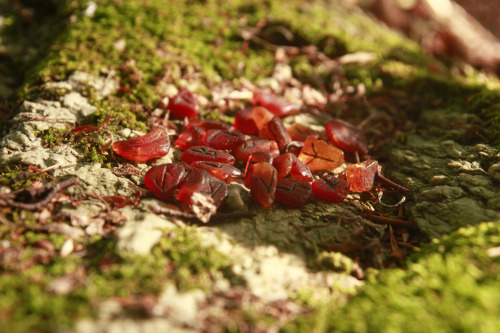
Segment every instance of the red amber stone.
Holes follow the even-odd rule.
[[[308,166],[311,171],[330,170],[337,168],[344,163],[344,155],[343,151],[333,146],[322,140],[315,139],[313,136],[309,136],[306,140],[299,156],[298,159]]]
[[[271,207],[274,202],[277,182],[277,172],[275,168],[270,164],[266,162],[262,162],[260,163],[256,163],[253,167],[253,172],[250,178],[250,192],[253,198],[261,205],[267,208]]]
[[[268,153],[271,157],[275,158],[275,157],[279,156],[279,151],[277,143],[273,140],[259,139],[252,139],[244,141],[244,143],[236,147],[233,151],[235,156],[238,161],[244,162],[248,161],[248,159],[252,154],[260,151]]]
[[[112,148],[117,154],[127,159],[138,162],[144,162],[154,158],[165,156],[169,152],[170,146],[170,141],[166,130],[161,128],[157,128],[143,136],[142,136],[127,140],[120,141],[113,143]]]
[[[252,114],[253,120],[254,120],[258,130],[259,136],[261,138],[273,139],[273,136],[268,127],[268,123],[274,118],[274,115],[266,109],[262,107],[256,107],[252,110]]]
[[[309,201],[312,195],[312,185],[308,182],[290,178],[286,179],[279,179],[277,183],[275,199],[278,201],[294,207],[300,207]]]
[[[320,198],[333,202],[337,202],[342,201],[346,198],[350,188],[349,183],[332,175],[327,175],[317,180],[312,183],[312,188],[315,195]]]
[[[245,185],[249,187],[250,185],[251,174],[253,173],[253,165],[257,163],[264,162],[271,164],[273,163],[273,159],[268,153],[264,152],[256,152],[251,155],[248,159],[245,170]]]
[[[294,123],[288,128],[288,132],[290,136],[293,141],[297,141],[304,142],[307,138],[308,136],[312,136],[319,140],[320,136],[320,133],[304,125],[298,123]]]
[[[232,128],[231,124],[223,122],[208,120],[195,120],[190,122],[187,126],[188,130],[189,129],[194,126],[200,127],[206,131],[213,129],[224,130],[229,130]]]
[[[241,133],[249,135],[256,134],[258,131],[257,127],[254,120],[253,121],[252,113],[252,109],[254,108],[246,108],[239,111],[235,114],[234,128],[235,130],[239,130]]]
[[[223,151],[217,150],[213,148],[206,146],[195,146],[187,149],[181,155],[181,160],[189,164],[198,161],[208,161],[224,163],[234,165],[236,159],[231,155]]]
[[[366,139],[362,132],[355,126],[347,122],[337,119],[335,119],[328,122],[325,126],[325,131],[328,137],[333,144],[343,150],[349,152],[354,153],[356,152],[362,155],[366,155],[368,151]]]
[[[350,185],[351,191],[358,192],[368,191],[372,188],[377,170],[378,162],[374,160],[367,160],[360,163],[352,164],[348,165],[346,171],[346,178]]]
[[[274,117],[267,124],[268,128],[272,135],[274,140],[277,142],[279,150],[282,151],[284,147],[292,141],[290,136],[285,127],[280,117]]]
[[[312,182],[313,180],[313,176],[311,171],[308,166],[301,161],[300,161],[298,157],[290,153],[292,157],[292,167],[290,171],[290,176],[295,179],[304,181],[308,182]]]
[[[186,128],[178,137],[174,143],[175,147],[184,150],[194,146],[200,145],[202,137],[206,133],[204,129],[200,127],[196,126],[191,126],[190,128]]]
[[[228,164],[218,162],[200,161],[196,161],[191,164],[191,166],[196,168],[203,169],[210,173],[213,176],[228,183],[241,177],[243,173],[237,168]]]
[[[171,196],[174,190],[178,188],[184,180],[191,169],[189,165],[183,162],[179,162],[177,163],[173,163],[154,166],[147,171],[144,178],[144,182],[147,188],[150,189],[153,194],[160,199],[164,200],[168,200]]]
[[[296,114],[299,113],[300,109],[298,106],[291,103],[282,98],[276,96],[276,95],[266,93],[258,92],[254,92],[253,103],[255,105],[259,105],[269,110],[270,112],[279,117]]]
[[[201,141],[201,144],[207,146],[217,149],[225,150],[226,149],[233,149],[237,146],[241,144],[245,141],[245,136],[241,133],[237,131],[220,130],[216,129],[211,129],[206,132]]]
[[[201,169],[193,168],[187,176],[178,193],[178,200],[191,204],[192,204],[192,197],[195,192],[211,197],[214,201],[214,204],[219,207],[227,195],[227,187],[226,183],[210,175],[207,171]]]
[[[292,159],[293,154],[289,153],[286,153],[281,155],[274,159],[272,163],[273,165],[277,170],[277,175],[278,179],[281,179],[287,176],[290,172],[292,168],[293,162],[293,157]]]
[[[186,89],[181,89],[177,95],[169,100],[168,108],[173,115],[184,118],[185,117],[190,119],[194,119],[198,115],[199,107],[196,100],[193,95],[192,92]]]

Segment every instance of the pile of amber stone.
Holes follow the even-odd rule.
[[[335,175],[330,171],[344,164],[344,151],[365,157],[368,152],[366,138],[356,126],[338,119],[331,120],[324,126],[328,142],[322,139],[320,133],[306,126],[296,123],[286,129],[281,118],[299,113],[298,107],[274,95],[256,92],[252,101],[255,106],[237,111],[234,124],[204,120],[196,120],[200,109],[191,91],[184,89],[169,101],[168,108],[173,117],[190,119],[173,144],[183,151],[179,162],[154,166],[145,173],[144,182],[148,189],[161,200],[169,200],[176,192],[176,199],[191,205],[194,193],[203,194],[219,207],[227,196],[227,183],[234,181],[245,183],[255,201],[268,209],[276,201],[299,208],[313,198],[334,202],[343,201],[350,192],[368,191],[372,188],[378,168],[378,161],[368,160],[358,163],[348,164],[345,172]],[[170,140],[166,130],[159,127],[145,135],[133,139],[115,142],[112,147],[117,154],[132,161],[143,162],[166,155],[170,148]],[[315,180],[314,173],[324,174],[321,178]],[[245,165],[245,169],[234,166]]]

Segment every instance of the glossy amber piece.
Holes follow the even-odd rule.
[[[275,168],[270,164],[266,162],[262,162],[260,163],[256,163],[253,167],[253,172],[250,178],[250,192],[252,197],[261,205],[267,208],[271,207],[274,202],[277,182],[277,172]]]
[[[215,149],[207,146],[194,146],[184,151],[181,155],[181,160],[189,164],[198,161],[205,161],[218,162],[227,164],[234,165],[235,159],[232,155],[220,150]]]
[[[289,153],[286,153],[281,155],[274,159],[272,163],[274,167],[275,167],[277,171],[277,175],[278,179],[281,179],[287,176],[290,172],[292,168],[293,162],[293,157],[292,159],[293,154]]]
[[[161,128],[157,128],[143,136],[142,136],[127,140],[119,141],[113,143],[112,148],[117,154],[127,159],[138,162],[144,162],[154,158],[165,156],[168,152],[170,148],[170,141],[166,130]]]
[[[194,146],[201,145],[201,140],[203,136],[206,132],[203,128],[196,126],[192,126],[183,130],[174,143],[175,147],[184,150]]]
[[[237,146],[241,144],[245,141],[245,136],[241,133],[237,131],[220,130],[216,129],[211,129],[206,132],[201,141],[201,144],[207,146],[217,149],[223,150],[228,149],[233,149]]]
[[[177,95],[169,100],[168,108],[172,114],[180,118],[186,117],[190,119],[194,119],[198,115],[199,109],[198,104],[191,91],[185,89],[181,89]]]
[[[147,188],[150,189],[153,194],[160,199],[164,200],[168,200],[171,196],[174,190],[178,188],[182,183],[191,169],[189,165],[183,162],[179,162],[177,163],[173,163],[154,166],[147,171],[144,178],[144,182]]]
[[[312,136],[309,136],[306,140],[299,156],[298,159],[308,166],[311,171],[330,170],[337,168],[344,163],[344,155],[343,151],[333,146],[322,140],[316,139]]]
[[[227,195],[227,186],[225,182],[214,177],[204,170],[195,168],[192,168],[191,172],[187,176],[178,193],[178,200],[185,202],[189,204],[193,204],[192,197],[194,193],[200,193],[213,199],[215,205],[219,207]]]
[[[188,130],[189,129],[194,126],[200,127],[206,131],[214,129],[223,130],[229,130],[232,128],[231,124],[223,122],[218,121],[206,120],[195,120],[190,122],[187,126]]]
[[[257,127],[254,120],[253,121],[252,112],[253,108],[246,108],[239,111],[235,114],[234,128],[235,130],[239,130],[241,133],[249,135],[256,134],[258,131]]]
[[[329,139],[334,145],[347,152],[355,153],[356,152],[362,155],[366,155],[368,153],[368,149],[366,139],[363,133],[355,126],[347,122],[337,119],[335,119],[328,122],[325,126],[325,131]]]
[[[312,136],[318,139],[321,137],[320,133],[314,130],[307,126],[298,123],[294,123],[287,130],[290,136],[293,141],[297,141],[304,142],[307,138],[308,136]]]
[[[252,117],[257,127],[259,136],[261,138],[273,139],[273,136],[268,127],[268,123],[274,118],[274,115],[266,109],[262,107],[255,107],[252,111]]]
[[[360,163],[352,164],[348,164],[346,171],[346,177],[348,182],[350,186],[351,191],[358,192],[368,191],[372,188],[377,170],[378,162],[374,160],[367,160]]]
[[[342,201],[346,198],[350,188],[349,183],[332,175],[327,175],[317,180],[312,183],[312,188],[315,195],[319,198],[329,201],[334,202],[338,202]]]
[[[310,199],[312,195],[313,190],[311,184],[308,182],[290,178],[284,179],[278,179],[277,184],[275,198],[278,201],[294,207],[300,207],[307,203]]]
[[[192,167],[194,167],[205,170],[215,177],[228,183],[237,179],[242,176],[242,172],[237,168],[228,164],[218,162],[200,161],[196,161],[191,164]]]
[[[280,117],[274,117],[268,122],[267,126],[272,135],[273,139],[277,142],[279,150],[282,151],[285,146],[292,141],[290,136],[285,127]]]
[[[299,113],[300,109],[298,106],[286,100],[275,95],[261,92],[254,92],[253,103],[255,105],[259,105],[267,109],[272,113],[277,116],[282,117]]]
[[[279,151],[277,143],[273,140],[259,139],[251,139],[246,141],[238,146],[233,150],[234,155],[238,161],[244,162],[248,161],[250,155],[259,151],[268,153],[271,157],[275,158],[275,157],[279,156]]]
[[[292,162],[292,166],[290,172],[290,176],[295,179],[308,182],[312,182],[313,180],[313,176],[311,171],[308,166],[301,161],[300,161],[298,157],[293,154],[289,153],[291,154]]]
[[[264,152],[257,152],[255,153],[254,153],[249,157],[246,165],[244,179],[245,177],[245,185],[249,187],[250,185],[251,174],[253,173],[253,167],[256,163],[265,162],[271,164],[273,163],[273,159],[268,153]]]

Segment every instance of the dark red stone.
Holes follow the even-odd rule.
[[[253,198],[261,205],[267,208],[271,207],[274,202],[277,182],[277,172],[275,168],[270,164],[266,162],[262,162],[260,163],[256,163],[253,167],[253,172],[250,178],[250,192]]]
[[[288,128],[288,132],[290,136],[293,141],[297,141],[304,142],[307,138],[308,136],[312,136],[317,139],[321,137],[320,133],[314,130],[307,126],[298,123],[294,123]]]
[[[161,128],[157,128],[143,136],[142,136],[127,140],[120,141],[113,143],[112,148],[117,154],[127,159],[138,162],[144,162],[154,158],[165,156],[168,152],[170,148],[170,141],[166,130]]]
[[[332,175],[327,175],[317,180],[312,183],[312,188],[315,195],[319,198],[329,201],[334,202],[338,202],[342,201],[346,198],[350,188],[349,183]]]
[[[174,143],[175,147],[184,150],[194,146],[201,145],[201,140],[203,136],[206,132],[203,128],[196,126],[192,126],[183,130]]]
[[[256,134],[258,131],[257,127],[254,120],[253,121],[252,112],[253,108],[246,108],[239,111],[235,114],[234,129],[239,131],[244,134],[251,135]]]
[[[226,149],[233,149],[237,146],[241,144],[245,141],[245,136],[241,133],[237,131],[220,130],[216,129],[211,129],[206,132],[201,141],[201,144],[207,146],[217,149],[225,150]]]
[[[196,161],[191,164],[191,166],[196,168],[203,169],[210,173],[213,176],[228,183],[237,179],[242,176],[242,172],[237,168],[228,164],[221,163],[217,162],[201,161]]]
[[[232,128],[231,124],[223,122],[218,121],[206,120],[195,120],[190,122],[187,126],[188,130],[189,129],[194,126],[200,127],[204,129],[206,131],[214,129],[223,130],[229,130]]]
[[[185,89],[181,89],[177,95],[169,100],[168,108],[172,114],[178,117],[182,118],[186,117],[190,119],[194,119],[198,115],[199,107],[197,102],[193,95],[189,90]]]
[[[367,160],[360,163],[352,164],[348,165],[346,171],[346,178],[350,185],[351,191],[355,192],[359,192],[368,191],[372,188],[377,170],[378,162],[374,160]]]
[[[251,174],[253,173],[253,167],[256,163],[265,162],[271,164],[273,163],[273,159],[268,153],[264,152],[256,152],[251,155],[248,159],[245,170],[245,185],[249,187],[250,185]]]
[[[181,160],[189,164],[198,161],[205,161],[218,162],[227,164],[234,165],[235,159],[232,155],[220,150],[215,149],[207,146],[194,146],[184,151],[181,155]]]
[[[300,207],[307,203],[310,199],[312,195],[313,190],[311,184],[308,182],[290,178],[284,179],[278,179],[277,184],[275,198],[278,201],[294,207]]]
[[[282,117],[299,113],[300,107],[291,103],[286,100],[275,95],[261,92],[255,92],[253,99],[253,104],[261,106],[267,109],[272,113],[277,116]]]
[[[246,141],[238,146],[233,150],[234,155],[238,161],[245,162],[247,161],[251,154],[261,151],[262,152],[266,152],[274,158],[280,155],[277,143],[273,140],[259,139],[251,139]]]
[[[295,179],[308,182],[312,182],[313,180],[313,176],[311,171],[308,166],[298,159],[298,157],[293,154],[290,153],[292,158],[292,166],[290,172],[290,176]]]
[[[193,168],[187,176],[178,193],[178,200],[185,202],[190,205],[193,204],[192,197],[194,193],[199,193],[204,195],[213,199],[216,206],[219,207],[227,195],[227,186],[225,182],[210,175],[207,171],[201,169]]]
[[[282,151],[285,146],[292,141],[290,136],[287,131],[280,117],[273,117],[267,124],[267,126],[272,135],[274,140],[277,142],[279,150]]]
[[[189,165],[183,162],[176,163],[166,164],[154,166],[147,171],[144,178],[144,182],[147,188],[150,189],[153,194],[160,199],[167,200],[171,197],[173,191],[179,187],[191,169]]]
[[[366,155],[368,153],[368,149],[366,139],[364,135],[359,128],[347,122],[337,119],[335,119],[328,122],[325,126],[325,131],[328,137],[333,144],[343,150],[347,152],[355,153],[356,152],[362,155]]]

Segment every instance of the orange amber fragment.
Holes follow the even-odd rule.
[[[273,163],[273,159],[268,153],[264,152],[256,152],[249,156],[246,166],[245,171],[245,184],[248,188],[250,185],[251,174],[253,173],[253,167],[256,163],[265,162],[272,164]]]
[[[120,141],[113,143],[112,148],[117,154],[127,159],[138,162],[144,162],[154,158],[165,156],[169,152],[170,146],[170,141],[166,130],[159,127],[143,136],[142,136],[127,140]]]
[[[362,155],[366,155],[368,153],[368,149],[366,139],[364,135],[359,128],[351,124],[344,121],[337,119],[335,119],[328,122],[325,126],[325,131],[328,137],[334,145],[345,151],[353,153],[357,152]]]
[[[372,188],[377,170],[378,162],[374,160],[367,160],[360,163],[352,164],[348,164],[346,171],[346,178],[350,185],[351,191],[358,192],[368,191]]]
[[[241,177],[242,173],[239,169],[235,167],[228,164],[218,162],[200,161],[196,161],[191,164],[192,167],[194,167],[205,170],[215,177],[228,183],[237,179]]]
[[[189,165],[183,162],[179,162],[177,163],[173,163],[154,166],[147,171],[144,178],[144,182],[147,188],[150,189],[153,194],[160,199],[167,200],[171,197],[173,191],[179,187],[191,169]]]
[[[268,127],[268,123],[273,119],[274,115],[266,109],[262,107],[255,107],[252,111],[252,117],[255,123],[258,130],[259,136],[261,138],[273,139],[273,136]]]
[[[330,145],[326,142],[322,140],[316,139],[312,136],[309,136],[306,140],[299,156],[298,159],[308,166],[311,171],[330,170],[337,168],[344,163],[344,155],[343,151]]]
[[[194,146],[184,151],[181,155],[181,160],[189,164],[190,164],[196,161],[210,161],[224,163],[234,165],[235,159],[232,155],[220,150],[215,149],[207,146]]]
[[[246,108],[239,111],[235,114],[234,128],[235,130],[239,130],[241,133],[249,135],[256,134],[258,131],[257,127],[254,120],[253,121],[252,113],[252,109],[254,108]]]
[[[312,185],[308,182],[290,178],[286,179],[279,179],[277,183],[275,199],[278,201],[294,207],[300,207],[309,201],[312,195]]]
[[[233,150],[234,155],[238,161],[245,162],[247,161],[251,154],[261,151],[262,152],[266,152],[274,158],[279,156],[279,150],[277,144],[274,140],[258,139],[251,139],[246,141],[238,146]]]
[[[290,136],[293,141],[299,141],[304,142],[307,138],[309,136],[313,136],[317,139],[321,138],[320,137],[320,133],[304,125],[297,123],[295,123],[288,128],[288,132]]]
[[[250,192],[253,198],[261,205],[267,208],[271,207],[274,202],[277,182],[277,172],[275,168],[270,164],[266,162],[262,162],[260,163],[256,163],[253,167],[253,172],[250,178]]]
[[[267,126],[270,132],[271,132],[272,138],[273,139],[277,142],[279,150],[282,151],[284,147],[292,141],[290,136],[287,131],[280,117],[274,117],[268,122]]]

